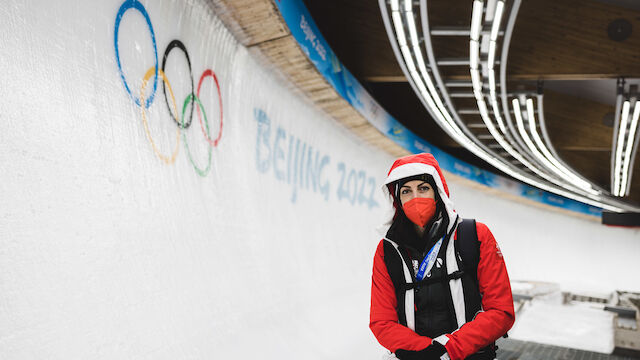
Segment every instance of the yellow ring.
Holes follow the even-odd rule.
[[[173,163],[176,159],[179,148],[180,136],[180,129],[176,129],[176,144],[172,154],[168,156],[161,154],[153,140],[150,133],[147,119],[146,117],[145,106],[141,106],[142,118],[145,131],[148,138],[156,155],[168,165]],[[150,78],[155,75],[156,70],[155,67],[151,67],[144,76],[142,84],[140,97],[141,101],[141,105],[145,103],[144,93],[145,93],[146,86]],[[169,91],[174,109],[175,113],[179,114],[172,89],[166,76],[162,70],[158,69],[157,71],[159,76],[161,76]]]

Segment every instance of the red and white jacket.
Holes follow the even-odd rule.
[[[411,350],[423,350],[435,340],[444,345],[450,358],[454,360],[464,359],[490,344],[503,335],[512,327],[515,318],[511,288],[504,260],[496,241],[486,225],[477,222],[477,231],[480,247],[477,274],[479,291],[482,296],[482,311],[472,321],[466,322],[464,312],[465,311],[461,280],[450,280],[449,284],[454,303],[458,328],[450,334],[443,334],[435,339],[420,335],[410,328],[399,323],[397,307],[403,305],[398,303],[394,286],[384,260],[384,239],[378,244],[373,263],[370,317],[370,328],[380,344],[393,353],[398,349]],[[391,192],[394,181],[407,177],[426,173],[432,175],[436,183],[437,189],[449,219],[459,219],[451,202],[447,185],[437,162],[431,154],[420,154],[404,157],[396,160],[390,170],[385,183]],[[458,270],[455,257],[453,240],[449,242],[446,252],[448,261],[447,272],[452,273]],[[448,233],[459,221],[450,220],[447,231]]]

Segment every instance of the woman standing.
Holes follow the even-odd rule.
[[[370,328],[380,344],[403,360],[454,359],[495,359],[495,340],[504,335],[514,323],[514,311],[511,289],[504,261],[498,245],[486,225],[470,220],[462,221],[454,209],[447,185],[437,162],[431,154],[422,153],[397,159],[392,166],[385,183],[393,200],[395,211],[392,223],[384,239],[379,242],[374,259],[373,266],[370,319]]]

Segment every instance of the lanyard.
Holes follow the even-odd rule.
[[[428,270],[432,268],[434,262],[441,247],[443,241],[446,236],[446,233],[429,251],[423,260],[416,275],[416,280],[419,281],[423,280]]]

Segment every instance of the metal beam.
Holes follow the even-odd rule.
[[[451,98],[474,98],[474,94],[470,92],[451,92],[449,94]]]
[[[430,32],[432,36],[463,36],[467,37],[470,36],[470,28],[466,27],[454,26],[441,26],[432,28]],[[480,33],[483,35],[490,35],[491,31],[491,27],[485,26]],[[504,32],[500,30],[499,35],[502,36]]]
[[[469,66],[471,61],[467,58],[442,58],[437,60],[437,65],[440,66]]]

